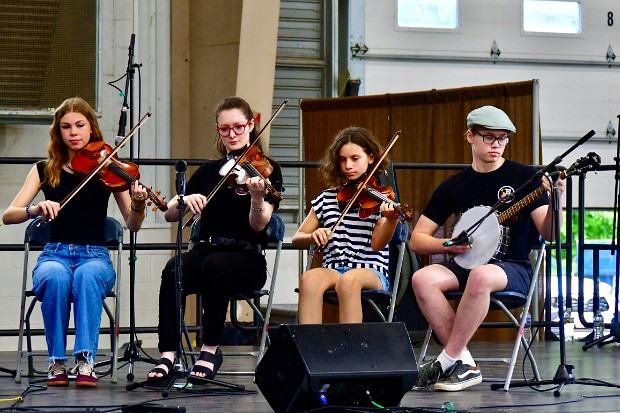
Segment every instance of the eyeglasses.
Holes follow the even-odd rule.
[[[496,141],[497,141],[500,146],[504,146],[508,143],[510,138],[506,135],[502,136],[495,136],[490,134],[486,135],[481,135],[483,134],[478,133],[479,136],[481,136],[484,143],[491,145]]]
[[[250,119],[244,124],[238,124],[231,127],[232,126],[227,126],[217,127],[216,130],[219,134],[222,137],[226,137],[230,136],[231,131],[235,131],[234,132],[235,135],[239,135],[243,133],[248,125],[254,119]]]

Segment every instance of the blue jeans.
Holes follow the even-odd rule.
[[[33,290],[41,304],[50,364],[57,360],[67,361],[66,347],[71,301],[74,307],[75,343],[73,355],[84,354],[89,363],[94,363],[97,350],[103,302],[107,294],[114,286],[116,275],[107,248],[99,246],[48,243],[44,248],[33,271]]]

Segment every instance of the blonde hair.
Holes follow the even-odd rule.
[[[362,127],[350,126],[338,132],[333,141],[325,153],[320,163],[318,171],[321,178],[327,187],[332,188],[339,187],[347,183],[348,179],[343,173],[339,165],[340,150],[346,143],[352,143],[361,147],[368,156],[373,155],[376,161],[382,156],[383,149],[378,143],[370,131]],[[376,175],[385,171],[389,162],[387,155],[376,170]]]
[[[68,113],[74,112],[82,114],[90,124],[91,130],[90,142],[102,141],[103,137],[100,129],[93,109],[86,101],[78,97],[66,99],[55,111],[54,114],[53,122],[50,128],[50,143],[48,149],[48,158],[45,164],[45,176],[44,183],[48,183],[52,187],[57,187],[60,182],[60,176],[63,166],[69,159],[69,155],[67,147],[62,138],[62,134],[60,128],[60,120]]]

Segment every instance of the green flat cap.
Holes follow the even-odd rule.
[[[491,130],[506,130],[512,132],[516,132],[516,128],[506,113],[497,107],[488,105],[476,109],[470,112],[467,117],[467,127],[470,128],[475,125],[478,125]]]

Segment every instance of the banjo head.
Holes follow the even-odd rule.
[[[507,232],[508,228],[502,226],[499,222],[496,213],[492,213],[483,220],[477,228],[473,228],[470,235],[472,248],[467,252],[453,256],[457,264],[466,269],[473,269],[474,267],[488,263],[492,258],[500,258],[507,246]],[[467,230],[473,225],[489,213],[490,208],[486,206],[477,206],[466,211],[454,227],[453,234],[460,234],[462,231]]]

